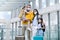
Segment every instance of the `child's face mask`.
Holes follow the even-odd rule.
[[[41,20],[37,21],[40,23],[41,23]]]
[[[31,8],[27,8],[27,10],[31,10]]]

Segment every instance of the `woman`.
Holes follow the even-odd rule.
[[[34,14],[34,17],[32,23],[32,31],[33,29],[32,33],[33,31],[32,35],[35,36],[37,31],[36,28],[38,25],[38,17],[39,13],[37,9],[35,9],[33,10]]]
[[[37,26],[38,24],[38,17],[39,13],[37,9],[35,9],[33,10],[34,14],[33,23],[32,21],[33,26]]]
[[[32,28],[37,27],[37,31],[36,29],[37,33],[36,35],[43,35],[44,35],[45,27],[45,25],[42,18],[37,9],[34,9],[34,14],[35,16],[33,20],[33,25],[34,27]],[[35,31],[35,33],[36,33],[36,32]],[[39,33],[40,33],[41,34],[39,34]]]

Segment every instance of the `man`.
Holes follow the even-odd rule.
[[[24,9],[24,11],[21,11],[20,14],[19,18],[23,19],[22,20],[21,22],[23,26],[25,26],[27,32],[28,40],[31,40],[31,36],[30,38],[31,34],[31,24],[34,17],[33,11],[31,9],[31,5],[27,5]],[[22,17],[21,15],[22,13]],[[23,17],[23,15],[24,15],[24,16]],[[24,32],[25,32],[25,31],[24,30]]]
[[[31,24],[33,20],[34,16],[34,14],[32,10],[31,9],[31,5],[27,5],[26,12],[25,16],[26,16],[27,21],[28,19],[28,25],[27,30],[28,40],[31,40],[32,33],[31,28],[32,27]]]

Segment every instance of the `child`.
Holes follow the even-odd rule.
[[[44,36],[45,29],[45,25],[42,18],[39,18],[38,21],[37,33],[37,35],[42,36]]]

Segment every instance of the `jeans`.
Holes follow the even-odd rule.
[[[36,35],[37,36],[44,36],[44,34],[43,30],[39,29],[38,28]]]

